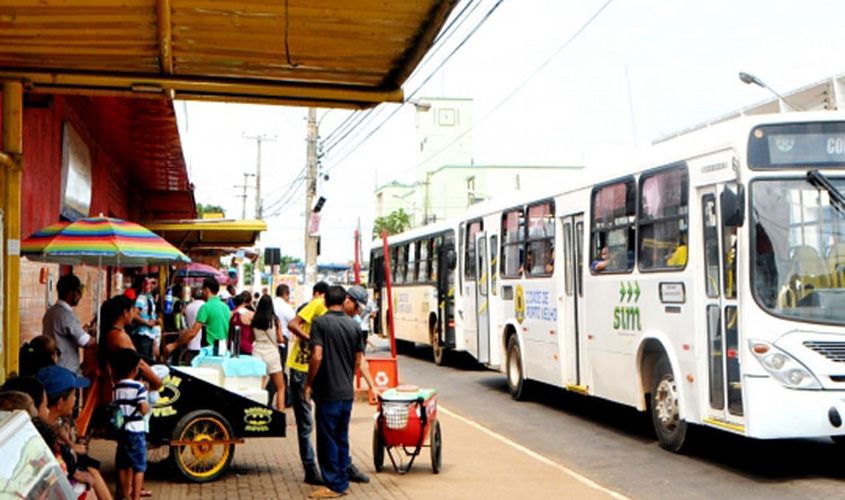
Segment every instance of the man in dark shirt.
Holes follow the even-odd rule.
[[[325,296],[326,314],[314,319],[311,328],[311,340],[312,356],[304,392],[307,401],[313,396],[316,408],[317,446],[319,463],[326,486],[312,493],[309,498],[335,498],[345,494],[349,487],[349,426],[354,394],[354,374],[363,359],[364,343],[360,328],[344,311],[343,305],[348,293],[340,286],[331,286]]]

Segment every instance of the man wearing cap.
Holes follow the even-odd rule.
[[[317,449],[320,467],[325,486],[309,495],[310,498],[335,498],[346,494],[349,487],[349,468],[350,464],[349,445],[349,425],[354,395],[354,374],[363,359],[364,344],[360,329],[356,323],[345,313],[344,304],[351,300],[342,286],[330,286],[325,296],[326,313],[314,319],[310,333],[311,357],[304,393],[306,400],[311,399],[312,393],[316,408]]]
[[[56,341],[57,349],[60,353],[57,365],[65,367],[77,376],[80,372],[80,364],[79,347],[92,347],[95,343],[95,339],[91,332],[91,325],[82,326],[72,308],[77,306],[83,295],[83,287],[78,277],[72,274],[68,274],[61,277],[56,285],[59,299],[55,304],[48,309],[42,319],[42,334],[52,338]]]

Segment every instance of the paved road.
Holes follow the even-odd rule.
[[[420,347],[400,357],[399,366],[400,381],[438,388],[440,404],[557,462],[634,499],[721,499],[845,499],[845,449],[823,440],[757,441],[699,428],[697,445],[685,455],[672,454],[659,448],[647,414],[594,398],[588,398],[546,386],[536,387],[527,402],[513,402],[508,393],[504,375],[480,367],[467,358],[451,358],[449,367],[437,367],[431,361],[431,350]]]

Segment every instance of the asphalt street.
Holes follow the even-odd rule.
[[[635,499],[811,499],[845,499],[845,450],[826,439],[764,441],[748,439],[709,429],[697,428],[693,448],[682,455],[670,453],[658,447],[648,414],[620,405],[543,385],[534,385],[528,401],[518,402],[510,399],[504,375],[478,365],[468,356],[451,356],[448,366],[438,367],[431,362],[431,349],[418,347],[399,359],[399,374],[401,382],[437,388],[441,405],[607,487]]]

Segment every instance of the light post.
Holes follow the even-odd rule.
[[[771,92],[779,99],[787,104],[796,111],[804,111],[803,109],[792,102],[767,85],[757,77],[748,73],[743,72],[739,72],[739,77],[742,82],[748,84],[754,84]]]

